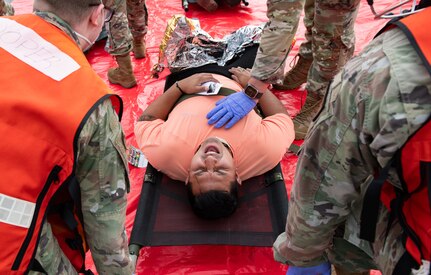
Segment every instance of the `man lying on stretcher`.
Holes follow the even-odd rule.
[[[206,73],[199,73],[178,81],[149,105],[135,125],[135,133],[138,145],[152,166],[161,171],[172,179],[184,181],[189,191],[191,204],[194,212],[199,216],[205,218],[217,218],[227,216],[233,213],[237,206],[237,189],[240,182],[255,176],[261,175],[271,169],[279,162],[294,139],[293,124],[284,106],[270,91],[266,91],[258,101],[264,117],[263,119],[255,112],[251,112],[229,129],[219,128],[208,124],[207,115],[224,96],[219,95],[207,96],[188,96],[208,90],[207,86],[201,85],[206,82],[216,82],[222,85],[222,90],[230,90],[241,93],[250,76],[250,72],[241,68],[233,68],[229,70],[237,81],[221,75]],[[175,105],[178,100],[184,93],[188,98]]]

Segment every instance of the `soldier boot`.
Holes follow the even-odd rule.
[[[279,85],[280,84],[275,84],[272,86],[276,89],[283,90],[290,90],[298,88],[299,86],[307,81],[307,75],[313,61],[312,59],[307,59],[298,54],[295,58],[297,60],[295,65],[290,71],[286,73],[283,80],[283,84]]]
[[[136,59],[141,59],[145,57],[146,53],[146,48],[145,41],[144,37],[140,38],[133,38],[133,49],[134,55]]]
[[[115,56],[118,66],[117,68],[112,68],[108,70],[108,79],[111,83],[115,84],[119,84],[125,88],[130,88],[136,85],[137,83],[135,77],[133,73],[133,69],[130,56],[129,54],[125,54],[127,55],[123,55]]]
[[[323,100],[323,96],[313,93],[308,92],[305,103],[298,114],[294,117],[293,121],[295,133],[295,139],[299,140],[300,139],[304,139],[307,133],[309,127],[312,121],[319,111]]]
[[[210,12],[217,10],[218,6],[217,2],[214,0],[198,0],[196,1],[199,5],[200,6],[206,10]]]

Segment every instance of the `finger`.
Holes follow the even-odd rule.
[[[216,102],[216,106],[218,106],[223,103],[223,102],[227,100],[227,96],[224,97]]]
[[[222,106],[217,106],[212,109],[212,110],[208,112],[207,116],[207,120],[208,119],[215,122],[216,121],[226,113],[228,111]]]
[[[217,122],[223,117],[229,114],[229,113],[225,108],[221,108],[208,119],[208,124],[212,125],[213,124]]]
[[[206,118],[208,119],[210,118],[220,110],[224,107],[221,106],[216,106],[211,110],[209,110],[211,111],[207,113]]]
[[[201,83],[208,82],[215,82],[219,83],[219,79],[218,81],[212,74],[206,73],[207,74],[202,74],[200,78]]]
[[[215,128],[220,128],[224,126],[222,125],[225,125],[233,116],[233,114],[229,112],[227,112],[223,117],[219,119],[217,123],[215,124]]]
[[[230,128],[240,120],[240,117],[239,116],[235,116],[226,124],[225,128],[228,129]]]
[[[237,82],[239,82],[239,78],[235,75],[232,75],[232,79],[236,81]]]

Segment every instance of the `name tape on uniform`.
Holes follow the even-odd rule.
[[[0,47],[35,69],[57,81],[61,80],[75,71],[80,68],[79,64],[69,56],[52,44],[44,39],[33,30],[14,21],[6,18],[0,18]]]

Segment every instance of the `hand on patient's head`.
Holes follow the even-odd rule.
[[[208,87],[202,85],[203,83],[208,82],[219,82],[218,80],[214,78],[212,74],[208,73],[198,73],[186,78],[181,80],[182,81],[178,81],[178,84],[183,92],[187,94],[192,94],[207,91]]]
[[[226,124],[225,128],[228,129],[232,127],[238,121],[245,116],[256,106],[257,102],[252,99],[243,92],[237,92],[226,97],[220,100],[216,103],[216,107],[211,110],[206,116],[210,125],[215,124],[215,128],[221,128]]]

